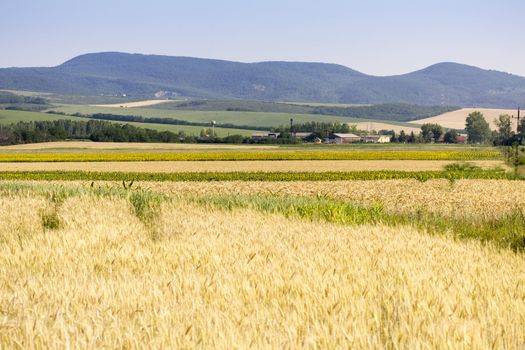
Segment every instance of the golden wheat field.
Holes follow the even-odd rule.
[[[418,124],[431,123],[436,123],[447,128],[464,129],[465,127],[466,119],[470,113],[477,111],[482,113],[492,129],[496,131],[497,127],[494,121],[502,114],[514,115],[515,117],[517,114],[517,110],[503,109],[474,108],[463,108],[455,111],[444,113],[444,114],[428,118],[411,121],[410,123]],[[516,119],[512,119],[513,126],[514,130],[516,127]]]
[[[105,107],[122,108],[126,108],[143,107],[160,104],[174,101],[172,100],[142,100],[144,101],[139,101],[123,103],[111,104],[94,105],[94,106],[99,107]]]
[[[28,162],[0,163],[0,170],[5,171],[86,171],[109,172],[135,172],[158,173],[191,172],[317,172],[373,171],[377,170],[392,171],[426,171],[441,170],[446,166],[457,162],[453,161],[411,160],[293,160],[280,161],[275,161],[153,161],[147,162],[135,161],[121,162],[117,161],[97,162]],[[487,160],[485,161],[468,161],[472,164],[482,168],[507,167],[503,161],[495,160]]]
[[[473,242],[459,242],[445,236],[429,236],[408,227],[392,228],[380,225],[342,226],[319,222],[309,222],[242,209],[223,211],[177,202],[164,203],[159,207],[154,223],[139,220],[128,200],[86,194],[53,201],[29,192],[0,195],[0,318],[0,348],[288,348],[338,348],[371,349],[397,348],[468,349],[502,348],[519,349],[525,346],[525,263],[524,255]],[[48,229],[42,223],[43,215],[55,212],[60,224]]]

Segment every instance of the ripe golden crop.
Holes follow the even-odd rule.
[[[180,195],[210,196],[217,195],[259,195],[287,197],[325,197],[331,199],[356,202],[365,205],[380,203],[387,212],[394,213],[416,213],[420,211],[441,215],[462,218],[497,219],[519,210],[525,214],[525,182],[508,180],[456,180],[452,182],[442,179],[429,180],[424,182],[413,179],[403,179],[401,180],[386,180],[364,181],[359,180],[345,181],[238,181],[182,182],[136,181],[135,185],[149,190]],[[96,182],[97,186],[121,186],[121,182]],[[92,182],[72,182],[69,186],[90,186]],[[64,186],[68,186],[68,182],[57,182]]]
[[[318,222],[314,223],[246,210],[222,211],[181,203],[163,203],[157,209],[155,220],[146,220],[148,212],[136,209],[142,207],[140,196],[131,201],[118,197],[99,197],[89,194],[66,198],[54,194],[47,199],[33,193],[0,195],[0,344],[0,348],[263,348],[523,348],[525,344],[525,283],[525,263],[522,255],[473,242],[458,242],[446,237],[424,235],[411,228],[362,225],[351,227]]]

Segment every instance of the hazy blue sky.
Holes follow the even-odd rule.
[[[82,53],[106,51],[114,51],[216,58],[249,62],[268,60],[319,61],[343,64],[366,73],[380,75],[399,74],[418,69],[442,61],[452,61],[505,71],[525,76],[525,0],[323,0],[223,0],[219,1],[205,0],[180,1],[154,0],[145,1],[103,0],[0,0],[0,67],[17,66],[53,66]]]

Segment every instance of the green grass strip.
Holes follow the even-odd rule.
[[[197,172],[163,173],[121,172],[100,172],[64,171],[0,172],[0,180],[56,180],[71,181],[75,180],[94,181],[222,181],[330,181],[353,180],[382,180],[405,179],[415,179],[421,181],[425,181],[433,179],[447,179],[451,180],[462,179],[499,179],[520,180],[524,178],[511,173],[506,172],[500,169],[489,169],[485,170],[465,171],[421,171],[415,172],[393,171],[365,171],[343,172]]]
[[[46,185],[22,183],[0,183],[0,196],[13,194],[31,196],[42,195],[54,203],[62,203],[66,198],[86,194],[109,198],[127,198],[137,217],[147,224],[152,226],[152,239],[158,239],[154,227],[154,220],[162,202],[171,202],[192,203],[215,209],[223,210],[248,209],[312,221],[324,221],[343,225],[382,224],[394,227],[401,226],[411,226],[424,233],[449,235],[459,239],[475,240],[493,243],[497,246],[519,252],[525,251],[525,216],[520,210],[501,218],[491,220],[467,217],[453,217],[434,214],[418,210],[411,213],[393,213],[385,211],[380,201],[366,206],[359,203],[336,200],[324,196],[312,197],[285,197],[265,195],[235,195],[179,196],[132,188],[132,184],[124,184],[120,187],[95,186],[91,188],[69,188],[57,185]]]
[[[227,210],[238,208],[247,208],[263,212],[281,214],[287,217],[294,217],[314,221],[320,220],[344,225],[381,224],[391,226],[398,226],[403,225],[415,227],[419,231],[431,234],[446,234],[459,239],[474,239],[483,242],[491,242],[500,247],[517,251],[525,251],[525,215],[519,210],[503,218],[487,220],[458,217],[448,217],[420,211],[412,213],[387,213],[380,202],[367,206],[352,202],[345,202],[322,197],[318,198],[300,197],[284,197],[253,195],[223,195],[219,196],[195,197],[187,199],[198,204]]]

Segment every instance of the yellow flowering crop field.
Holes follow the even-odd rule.
[[[256,152],[252,151],[239,151],[179,152],[147,153],[0,153],[0,162],[71,162],[114,161],[213,161],[217,160],[230,161],[259,160],[452,160],[457,161],[480,160],[491,160],[501,158],[501,153],[496,150],[486,150],[474,151],[470,150],[460,151],[302,151],[269,151],[265,150]]]

